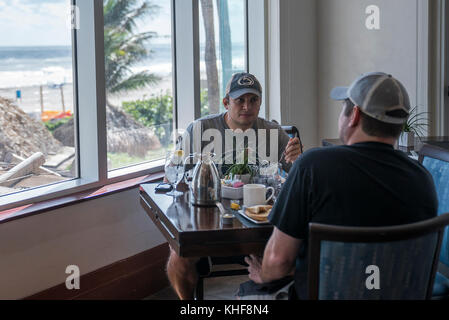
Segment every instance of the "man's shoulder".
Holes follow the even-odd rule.
[[[301,157],[302,162],[306,164],[311,163],[315,164],[317,161],[322,162],[327,162],[325,161],[334,162],[336,159],[336,157],[344,156],[350,153],[347,146],[333,146],[329,147],[319,147],[307,150]]]
[[[218,113],[220,114],[213,114],[202,117],[196,121],[206,122],[204,121],[215,121],[222,118],[224,114],[222,113]]]
[[[190,123],[187,129],[188,132],[192,131],[193,127],[194,126],[200,123],[203,128],[216,127],[222,122],[223,113],[219,114],[214,114],[205,116],[198,119]]]
[[[301,161],[300,166],[304,168],[313,168],[323,170],[330,167],[333,171],[337,167],[346,167],[351,162],[356,161],[360,161],[369,165],[378,165],[380,164],[375,160],[388,154],[389,161],[392,161],[403,168],[406,168],[417,175],[426,174],[426,171],[422,165],[417,161],[409,158],[406,154],[401,151],[395,150],[378,150],[373,153],[372,150],[367,150],[353,146],[343,145],[339,146],[321,147],[308,150],[300,157]],[[366,160],[371,158],[373,161]]]
[[[257,125],[258,129],[277,129],[281,128],[281,125],[273,121],[270,121],[266,119],[259,117],[257,120]]]

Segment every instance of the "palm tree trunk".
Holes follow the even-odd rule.
[[[217,62],[215,40],[214,13],[213,0],[201,0],[202,11],[206,38],[205,59],[208,88],[209,114],[215,114],[219,113],[220,103]]]
[[[231,77],[233,72],[232,67],[232,49],[231,32],[229,16],[228,0],[217,0],[217,4],[219,16],[220,42],[220,46],[222,65],[222,92],[224,92],[228,81]]]

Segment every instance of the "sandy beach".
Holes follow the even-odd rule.
[[[30,87],[12,88],[0,88],[0,97],[6,98],[11,100],[16,104],[24,111],[29,114],[41,114],[40,86],[28,86]],[[170,77],[164,79],[156,86],[130,92],[118,95],[112,95],[108,98],[114,105],[121,106],[122,101],[134,101],[140,99],[148,99],[154,94],[158,95],[167,93],[166,91],[172,92],[172,81]],[[61,90],[58,88],[53,88],[46,85],[42,86],[43,96],[43,107],[44,111],[63,111],[63,104],[61,96]],[[73,84],[65,84],[63,88],[63,95],[65,110],[69,110],[73,112]],[[21,90],[21,99],[16,99],[16,91]]]
[[[29,114],[41,112],[40,87],[38,86],[29,86],[31,87],[15,88],[0,88],[0,96],[11,100],[16,104],[24,111]],[[61,92],[59,88],[51,88],[47,86],[43,86],[43,105],[44,111],[52,110],[59,111],[63,111],[63,106],[61,96]],[[64,103],[66,111],[70,110],[73,111],[73,86],[70,84],[65,84],[63,88]],[[21,90],[21,99],[16,99],[16,90]]]

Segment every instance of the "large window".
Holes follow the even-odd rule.
[[[73,79],[72,72],[72,40],[69,16],[71,5],[70,0],[34,1],[19,0],[13,1],[6,0],[0,3],[0,90],[0,195],[10,194],[29,189],[68,180],[77,177],[74,119]]]
[[[202,116],[219,113],[224,111],[222,101],[227,83],[233,73],[246,71],[247,48],[246,43],[246,0],[199,0],[200,4],[200,44],[201,114]]]
[[[171,13],[171,0],[129,1],[104,0],[104,15],[106,102],[107,136],[107,157],[109,170],[117,169],[141,163],[165,158],[166,151],[172,144],[173,120],[172,60]]]
[[[191,121],[203,115],[223,111],[221,101],[226,83],[232,73],[247,70],[248,51],[251,57],[251,45],[259,34],[263,38],[265,33],[255,30],[254,36],[247,38],[247,6],[263,6],[263,1],[252,0],[55,0],[0,0],[0,147],[0,211],[89,189],[151,173],[162,169],[166,151],[173,148],[173,131],[177,128],[183,129]],[[263,19],[254,13],[253,21]],[[217,75],[212,78],[208,75],[212,70]]]

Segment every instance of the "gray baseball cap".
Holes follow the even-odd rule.
[[[255,76],[249,73],[236,73],[232,75],[232,76],[227,85],[226,90],[226,95],[229,95],[232,99],[236,99],[240,97],[245,94],[250,93],[257,95],[261,98],[262,96],[262,88],[259,82]]]
[[[363,113],[382,122],[393,124],[405,124],[410,113],[410,103],[408,94],[404,86],[396,79],[390,75],[380,72],[373,72],[364,74],[355,80],[350,87],[337,87],[332,90],[330,95],[332,99],[339,101],[350,99],[355,105],[360,107]]]

